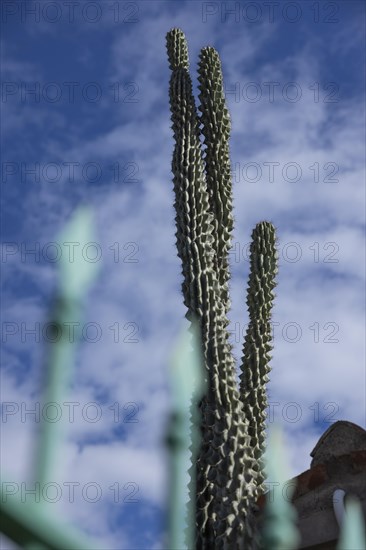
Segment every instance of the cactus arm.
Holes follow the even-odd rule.
[[[189,62],[188,47],[186,38],[184,34],[181,29],[177,28],[173,28],[167,33],[166,38],[166,44],[169,64],[169,68],[173,71],[179,68],[183,68],[189,71]]]
[[[274,226],[268,222],[259,222],[252,232],[252,241],[250,251],[250,271],[247,295],[247,302],[249,314],[249,322],[244,343],[240,379],[240,392],[245,415],[249,422],[250,445],[254,451],[254,456],[257,462],[256,467],[257,473],[256,484],[258,497],[264,492],[264,466],[262,458],[265,446],[265,424],[267,403],[266,384],[269,379],[268,375],[270,371],[269,362],[271,358],[269,354],[273,347],[271,343],[272,338],[271,329],[271,313],[274,296],[273,291],[276,285],[275,278],[277,271],[276,235]]]
[[[204,159],[205,163],[207,187],[209,192],[211,210],[214,214],[215,253],[216,251],[218,277],[223,304],[227,313],[230,307],[228,283],[230,276],[229,269],[228,254],[231,247],[231,235],[234,223],[232,212],[232,194],[231,167],[229,149],[229,143],[231,124],[229,112],[226,105],[223,84],[223,80],[220,57],[217,51],[211,47],[201,48],[198,70],[200,95],[199,93],[202,130],[206,147]]]
[[[231,247],[231,238],[234,222],[232,211],[233,206],[232,195],[231,166],[229,148],[229,142],[231,125],[229,112],[226,106],[220,57],[217,51],[211,47],[201,48],[198,70],[200,109],[201,115],[200,119],[205,147],[204,155],[206,180],[209,197],[210,210],[214,215],[213,223],[214,229],[214,253],[215,268],[219,284],[222,313],[221,340],[231,353],[232,345],[228,343],[228,334],[226,328],[229,323],[227,316],[230,307],[229,288],[228,284],[230,277],[228,254]],[[227,480],[231,481],[231,475],[240,479],[243,474],[243,464],[245,464],[248,486],[244,491],[241,500],[230,497],[233,507],[238,506],[243,517],[248,515],[248,522],[252,519],[249,512],[249,505],[250,484],[254,483],[252,476],[249,456],[251,450],[247,447],[245,460],[239,451],[231,456],[235,465],[233,471],[226,472]],[[217,534],[222,533],[216,539],[216,547],[237,544],[241,544],[247,534],[237,525],[231,523],[233,508],[229,508],[219,511],[218,502],[215,507],[217,511],[217,515],[226,518],[217,526]],[[231,395],[233,407],[237,410],[236,397],[237,388],[232,370],[229,374]],[[246,419],[244,415],[238,422],[237,428],[245,435],[248,431]],[[256,535],[252,524],[252,537],[247,537],[247,547],[251,538],[255,541]],[[230,533],[236,533],[236,537],[231,537]],[[246,530],[251,529],[247,523]],[[238,491],[239,483],[234,491]]]
[[[176,34],[177,29],[173,29],[167,36],[168,58],[172,59],[171,66],[176,67],[172,72],[170,83],[170,101],[172,126],[175,142],[172,164],[176,216],[175,220],[177,229],[176,234],[178,255],[182,261],[184,281],[182,289],[185,304],[189,311],[198,310],[199,318],[203,315],[203,308],[207,308],[207,293],[202,285],[205,279],[199,276],[203,270],[211,269],[212,261],[210,251],[213,243],[212,224],[213,216],[209,212],[208,198],[201,150],[199,138],[199,131],[190,75],[185,67],[179,65],[178,58],[175,62],[173,58],[174,50],[178,56],[182,48],[168,49],[177,42],[170,37],[171,32]]]

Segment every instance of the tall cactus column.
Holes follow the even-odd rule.
[[[201,50],[198,69],[200,86],[199,98],[201,102],[199,109],[201,113],[200,119],[205,146],[204,159],[206,166],[206,179],[209,195],[210,209],[214,214],[215,258],[217,262],[216,268],[220,287],[221,299],[226,315],[230,307],[228,283],[230,277],[228,255],[231,245],[231,236],[233,228],[231,166],[229,152],[229,142],[231,125],[229,112],[226,106],[223,88],[223,82],[220,59],[215,49],[211,47],[206,47]]]
[[[231,232],[233,227],[229,147],[230,119],[225,103],[220,59],[216,51],[210,47],[201,49],[199,65],[200,99],[200,119],[197,114],[190,75],[187,42],[181,29],[172,29],[167,35],[167,49],[171,73],[170,86],[170,99],[172,126],[175,142],[172,165],[175,198],[177,251],[182,262],[183,280],[182,289],[188,320],[198,317],[208,390],[206,396],[200,401],[202,444],[196,463],[191,466],[196,469],[197,488],[191,487],[191,498],[196,498],[196,549],[249,549],[255,547],[252,511],[257,490],[258,467],[256,463],[249,433],[249,421],[245,416],[236,378],[236,367],[229,338],[227,313],[230,306],[228,286],[229,274],[228,254],[231,244]],[[200,125],[206,147],[204,154],[201,149]]]
[[[250,251],[250,271],[247,295],[247,301],[249,316],[249,322],[244,343],[240,379],[240,392],[243,403],[245,415],[249,422],[250,444],[253,450],[256,461],[256,497],[264,493],[264,483],[265,477],[263,459],[265,447],[265,426],[267,403],[266,385],[269,380],[270,369],[269,364],[271,357],[269,353],[272,349],[271,313],[274,296],[273,291],[276,285],[275,277],[278,270],[277,265],[276,236],[273,224],[266,222],[259,222],[253,230]]]

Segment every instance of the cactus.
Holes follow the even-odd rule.
[[[257,536],[253,513],[257,496],[261,492],[263,473],[259,457],[263,447],[263,420],[269,344],[267,328],[272,299],[273,277],[275,268],[274,227],[266,221],[258,225],[254,234],[252,269],[259,262],[262,268],[254,272],[250,284],[248,303],[258,302],[249,312],[260,316],[259,322],[251,316],[252,328],[248,336],[248,350],[252,349],[252,341],[262,360],[258,368],[252,355],[243,365],[243,375],[239,389],[236,377],[236,367],[227,329],[229,322],[227,316],[230,307],[228,283],[230,275],[228,257],[233,227],[231,174],[229,151],[230,119],[225,100],[220,58],[215,48],[202,48],[199,61],[200,103],[201,118],[197,114],[189,70],[188,46],[184,34],[180,29],[172,29],[166,36],[169,65],[172,72],[170,80],[170,101],[172,126],[175,142],[172,165],[175,198],[177,251],[182,263],[182,291],[188,321],[198,318],[208,391],[200,402],[202,443],[196,464],[192,465],[191,471],[196,473],[196,487],[190,486],[190,498],[196,498],[196,549],[249,549],[257,546]],[[200,140],[201,130],[206,148],[203,154]],[[256,392],[260,397],[257,404],[255,400]],[[257,301],[258,294],[265,296]],[[262,324],[265,330],[262,338]],[[253,368],[253,374],[246,372]]]
[[[244,343],[240,379],[240,390],[245,416],[249,421],[250,446],[253,450],[256,461],[256,492],[257,498],[264,493],[264,484],[265,476],[264,471],[263,456],[265,448],[265,425],[267,402],[266,384],[269,380],[269,366],[272,336],[270,323],[272,304],[274,296],[275,278],[277,267],[276,237],[273,225],[267,222],[259,222],[252,232],[252,241],[250,249],[250,271],[247,295],[247,302],[249,314],[249,322]]]

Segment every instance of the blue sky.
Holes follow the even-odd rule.
[[[65,488],[57,507],[68,520],[93,537],[102,549],[164,549],[167,461],[162,445],[169,409],[168,360],[184,324],[181,264],[176,252],[171,163],[173,145],[168,96],[169,75],[164,36],[173,27],[180,27],[187,35],[194,88],[197,97],[196,67],[200,48],[209,44],[219,50],[232,122],[231,148],[235,227],[233,236],[230,326],[236,359],[240,360],[247,315],[245,300],[248,263],[245,251],[254,225],[264,218],[275,223],[279,240],[279,271],[274,310],[274,346],[269,396],[274,420],[280,421],[285,431],[291,477],[309,468],[310,452],[330,422],[345,419],[365,427],[364,265],[365,181],[364,167],[365,123],[364,88],[365,8],[363,2],[154,2],[78,2],[72,9],[63,2],[2,2],[2,271],[3,337],[1,399],[31,408],[37,400],[46,341],[25,332],[46,319],[57,281],[57,266],[50,246],[79,204],[88,204],[94,209],[97,249],[101,256],[99,278],[89,292],[83,323],[96,323],[101,337],[94,343],[92,327],[79,345],[72,389],[67,400],[79,403],[60,460],[57,483],[80,482],[72,504]],[[2,468],[14,482],[30,481],[29,459],[37,423],[18,412],[2,423]],[[80,491],[90,482],[99,485],[103,496],[93,504]],[[97,403],[102,414],[99,422],[91,422],[82,411],[87,403]],[[124,422],[115,422],[110,407],[117,402]],[[114,504],[111,486],[119,482],[121,499]],[[125,502],[134,490],[137,502]],[[31,172],[38,162],[39,177]],[[225,15],[225,7],[238,10]],[[9,326],[19,328],[12,336]],[[4,539],[3,548],[13,548]]]

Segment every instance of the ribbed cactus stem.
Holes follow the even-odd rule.
[[[221,293],[221,298],[227,314],[230,306],[228,282],[230,277],[228,255],[231,245],[231,238],[234,222],[232,211],[232,190],[230,157],[229,152],[230,124],[230,117],[225,100],[221,63],[218,52],[213,47],[206,47],[201,50],[198,69],[200,83],[199,88],[201,93],[199,93],[202,130],[206,147],[204,154],[206,178],[211,210],[214,214],[215,255],[217,262],[217,270]]]
[[[166,41],[167,51],[168,55],[169,67],[172,71],[178,68],[185,68],[187,71],[189,68],[189,64],[188,47],[186,38],[184,34],[180,28],[174,28],[166,34]]]
[[[265,447],[265,428],[267,401],[266,387],[269,377],[270,368],[269,364],[271,357],[269,353],[272,349],[271,313],[274,296],[273,290],[276,285],[275,278],[277,271],[276,235],[274,226],[268,222],[259,222],[253,230],[250,251],[250,271],[247,298],[249,321],[244,343],[240,379],[240,392],[245,415],[249,422],[250,445],[254,451],[254,456],[257,462],[256,492],[259,497],[264,491],[264,481],[265,477],[263,460],[262,459]]]
[[[172,72],[170,87],[170,94],[173,128],[176,145],[174,149],[172,167],[175,196],[176,224],[177,230],[176,234],[178,254],[182,261],[184,279],[182,289],[185,304],[188,310],[185,317],[192,320],[194,311],[197,314],[202,334],[202,343],[205,361],[206,373],[209,382],[207,399],[213,402],[213,373],[208,371],[207,359],[208,355],[207,345],[210,320],[209,315],[210,307],[206,273],[212,271],[212,257],[207,253],[213,246],[212,227],[213,216],[209,213],[208,199],[199,139],[198,125],[190,77],[185,68],[179,67]],[[201,507],[209,508],[214,498],[214,485],[208,479],[210,464],[208,457],[209,441],[214,438],[208,426],[203,428],[205,421],[205,408],[201,401],[202,415],[202,443],[197,462],[196,484]],[[205,538],[213,543],[214,537],[213,525],[209,525],[207,512],[205,523],[199,527],[205,530]],[[196,498],[196,488],[190,488],[195,491],[190,498]]]
[[[199,135],[198,121],[189,73],[186,67],[179,65],[179,60],[174,57],[180,55],[185,48],[181,45],[171,49],[168,54],[173,70],[170,83],[170,99],[175,145],[172,166],[175,197],[178,254],[182,261],[184,281],[182,287],[184,302],[188,309],[187,319],[197,316],[200,324],[203,352],[208,382],[208,394],[200,403],[202,418],[202,444],[196,465],[197,471],[197,540],[196,545],[197,549],[226,548],[243,548],[243,538],[247,529],[249,505],[253,488],[252,483],[254,466],[249,447],[249,440],[236,380],[234,359],[228,342],[226,327],[227,321],[217,274],[214,268],[214,245],[213,226],[214,214],[210,211],[209,196],[207,189]],[[167,47],[177,42],[168,33]],[[174,28],[171,33],[178,34]]]

